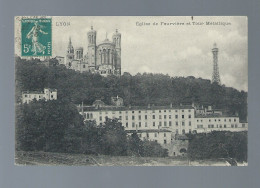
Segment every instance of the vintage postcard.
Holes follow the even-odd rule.
[[[128,17],[18,16],[15,18],[15,96],[16,116],[15,122],[16,140],[15,165],[79,165],[102,166],[247,166],[248,138],[248,112],[247,108],[248,86],[248,28],[247,16],[202,16],[162,17],[158,16]]]

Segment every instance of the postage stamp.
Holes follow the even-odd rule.
[[[22,19],[21,22],[21,55],[24,56],[51,56],[52,54],[52,22],[51,18],[43,18],[37,19],[39,18],[35,19]]]

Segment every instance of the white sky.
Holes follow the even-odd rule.
[[[170,25],[161,25],[161,22],[181,22],[183,23],[192,22],[191,17],[53,17],[53,55],[65,56],[69,38],[71,36],[74,48],[81,46],[84,50],[85,55],[87,48],[87,31],[89,31],[92,24],[97,33],[97,43],[104,40],[107,32],[110,41],[117,27],[122,36],[121,42],[122,50],[121,59],[122,72],[128,72],[132,74],[147,72],[168,74],[171,76],[193,76],[207,79],[211,79],[213,68],[213,60],[211,50],[215,41],[219,49],[219,63],[220,77],[222,84],[236,88],[240,90],[248,90],[248,60],[247,17],[194,17],[193,21],[204,22],[204,25],[187,25],[182,26]],[[221,26],[223,25],[205,26],[205,21],[216,22],[228,22],[232,25]],[[55,26],[58,21],[70,22],[70,26]],[[142,22],[151,23],[151,26],[136,26],[136,22]],[[157,22],[159,26],[153,26],[153,22]]]

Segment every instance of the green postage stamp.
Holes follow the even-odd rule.
[[[51,56],[52,54],[52,22],[51,18],[38,18],[36,19],[22,19],[21,22],[21,55],[24,56]]]

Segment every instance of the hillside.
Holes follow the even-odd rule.
[[[106,78],[96,74],[75,72],[74,70],[67,70],[64,66],[60,66],[52,59],[51,66],[47,67],[39,62],[39,60],[33,60],[27,61],[16,57],[16,102],[20,102],[21,92],[27,90],[32,91],[39,90],[43,90],[44,87],[56,88],[58,91],[58,98],[67,101],[77,104],[84,102],[84,104],[91,104],[97,99],[103,100],[106,104],[110,104],[110,98],[117,95],[123,98],[125,105],[145,105],[149,104],[160,105],[169,105],[170,103],[177,104],[194,102],[206,106],[212,104],[213,108],[222,109],[230,115],[238,114],[241,120],[246,120],[247,116],[247,92],[237,90],[233,88],[222,86],[215,84],[211,84],[210,80],[200,78],[196,78],[192,76],[188,77],[171,77],[167,75],[150,73],[138,74],[133,76],[128,73],[124,73],[121,77],[112,76],[106,77]]]

